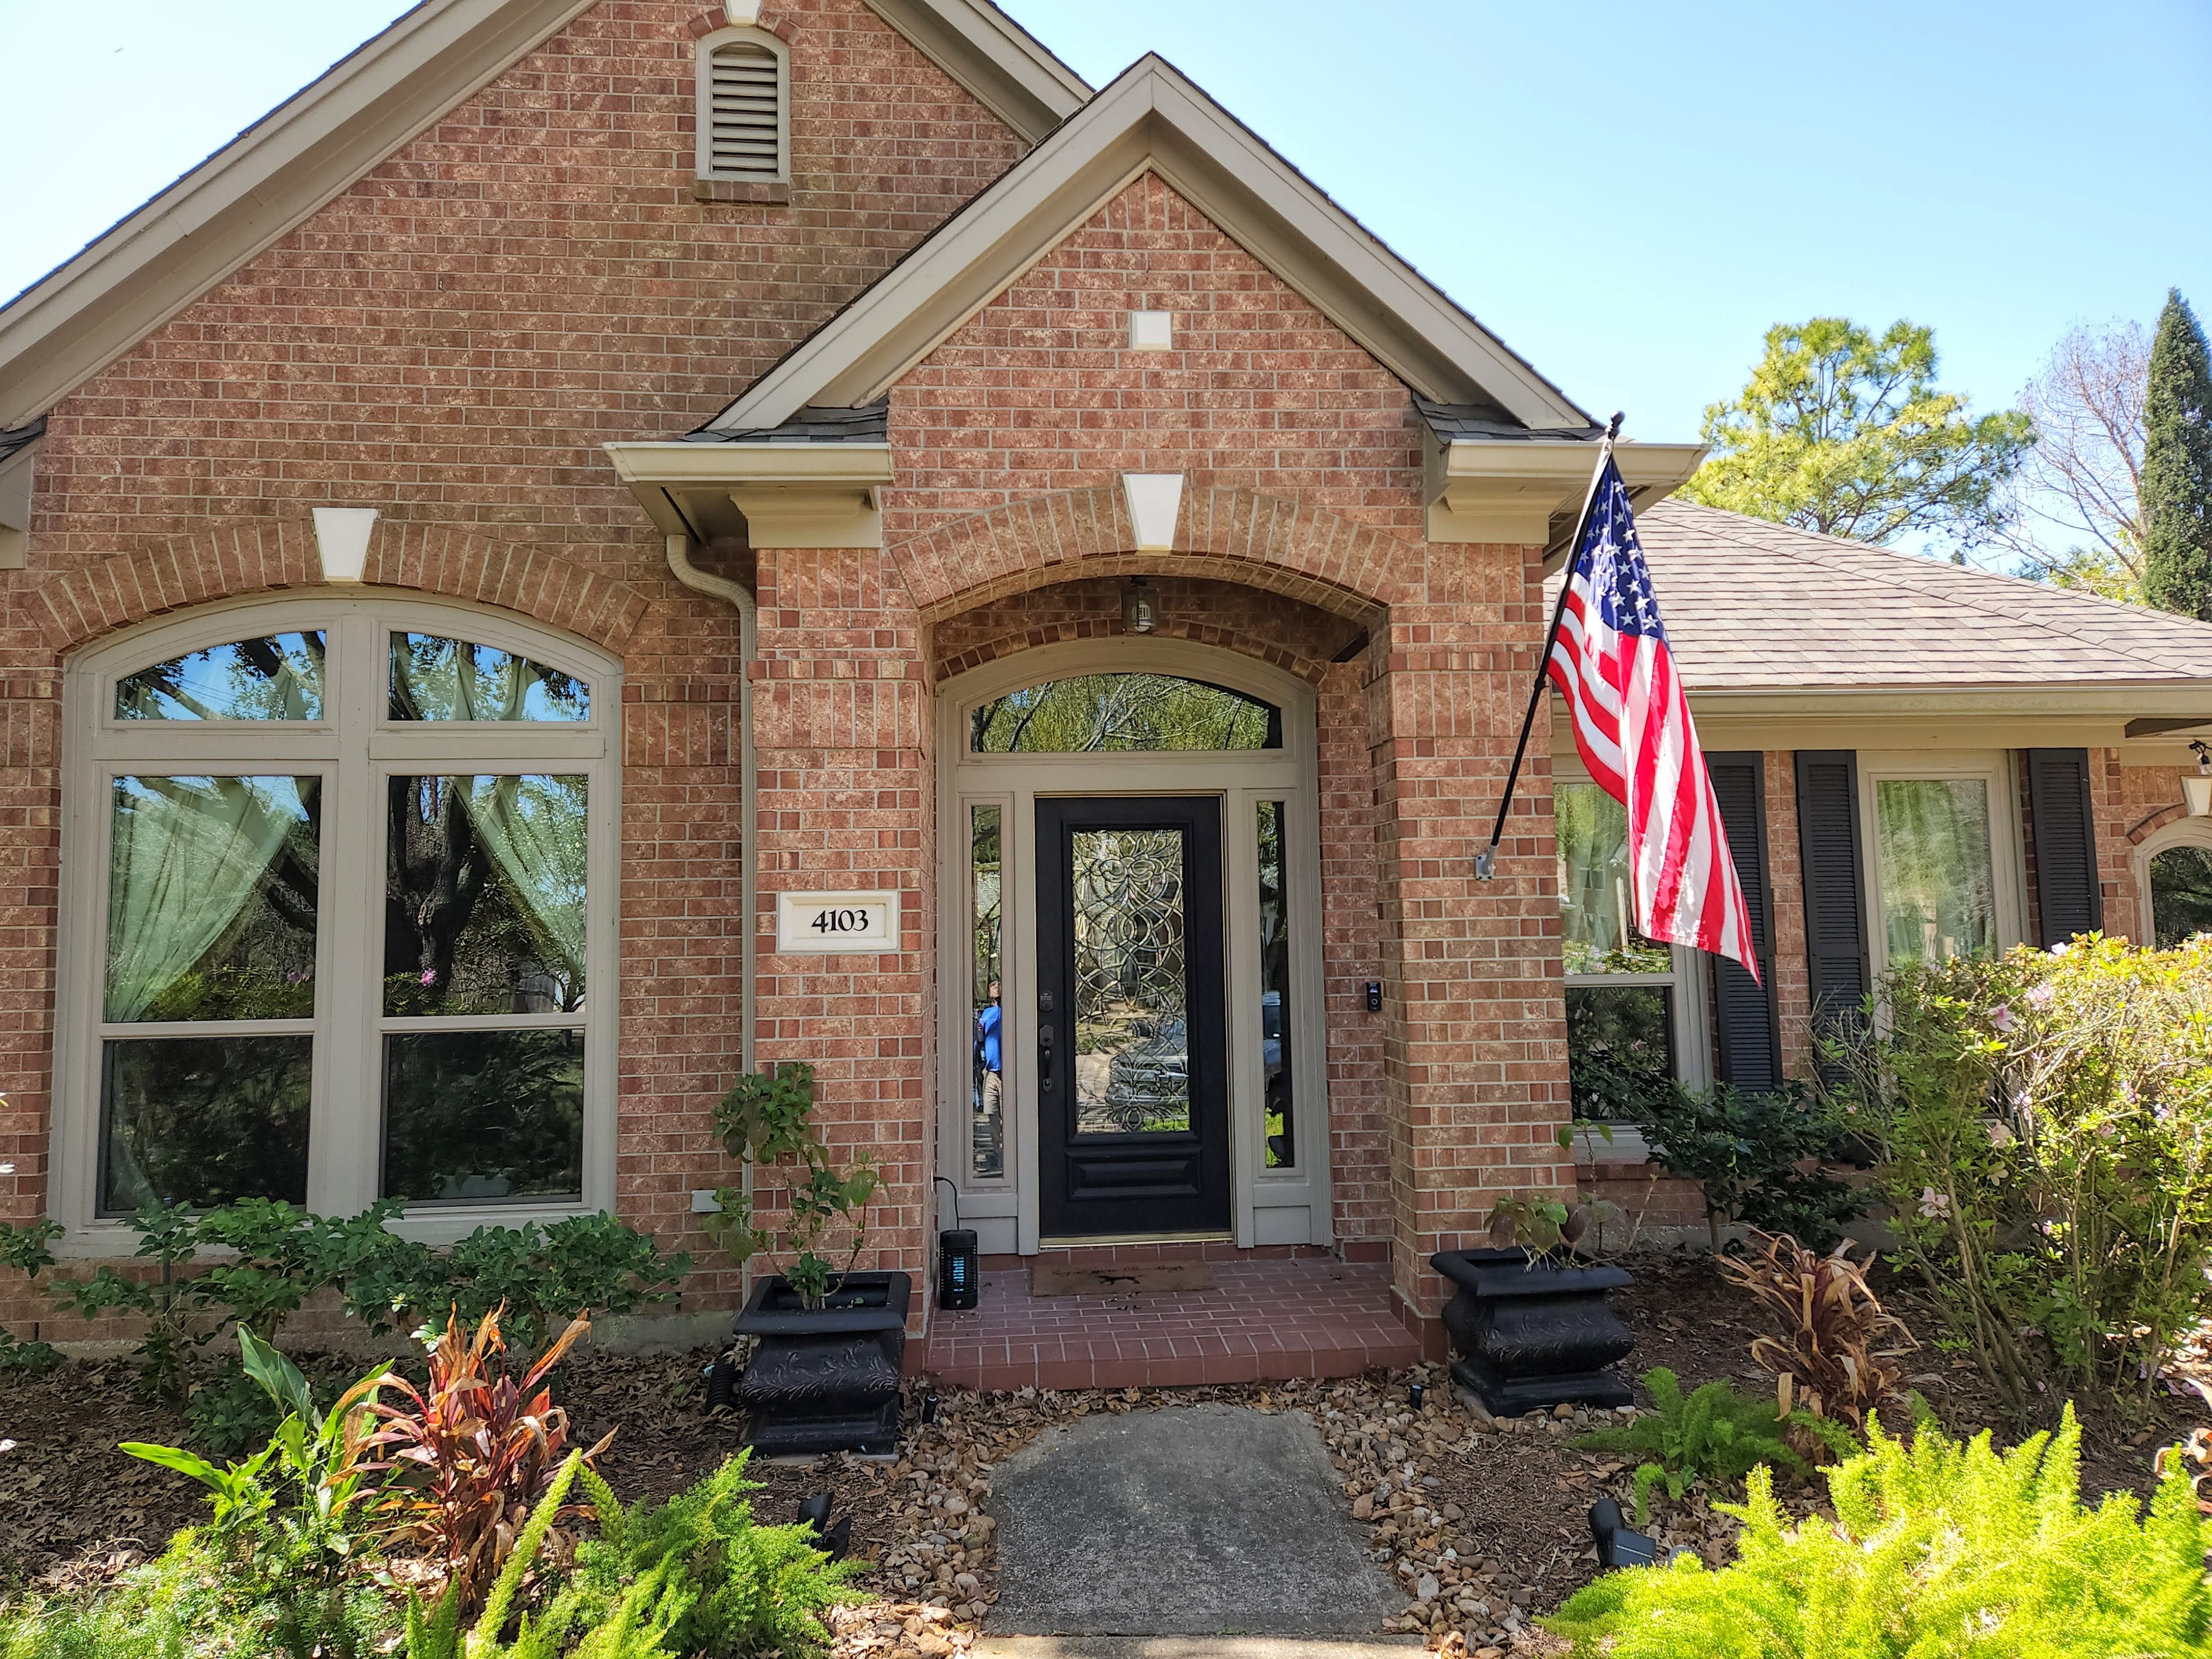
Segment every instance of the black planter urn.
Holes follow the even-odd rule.
[[[1442,1313],[1455,1355],[1450,1371],[1494,1416],[1518,1416],[1563,1404],[1614,1407],[1631,1403],[1631,1389],[1606,1368],[1628,1355],[1635,1338],[1607,1304],[1607,1293],[1633,1282],[1629,1273],[1613,1265],[1550,1266],[1514,1249],[1442,1252],[1431,1256],[1431,1265],[1458,1288]]]
[[[735,1324],[737,1334],[758,1338],[757,1350],[735,1389],[736,1401],[750,1416],[750,1442],[761,1456],[811,1455],[842,1450],[876,1455],[896,1453],[900,1432],[900,1382],[912,1280],[904,1272],[863,1272],[847,1274],[823,1307],[808,1310],[784,1278],[773,1276],[757,1284]]]

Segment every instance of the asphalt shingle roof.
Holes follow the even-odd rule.
[[[2212,625],[2053,586],[1670,500],[1639,515],[1638,525],[1672,646],[1686,684],[1701,690],[1990,686],[2201,679],[2212,684]]]

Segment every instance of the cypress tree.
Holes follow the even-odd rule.
[[[2212,622],[2212,360],[2203,332],[2178,289],[2172,289],[2160,319],[2149,360],[2140,497],[2146,532],[2143,592],[2149,603],[2171,611]]]

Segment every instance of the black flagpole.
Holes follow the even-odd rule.
[[[1536,712],[1547,684],[1548,662],[1561,625],[1575,563],[1579,555],[1605,463],[1609,459],[1624,418],[1617,410],[1609,422],[1589,488],[1568,547],[1567,564],[1543,645],[1522,726],[1488,845],[1475,856],[1474,874],[1480,881],[1493,878],[1495,856],[1510,809]]]

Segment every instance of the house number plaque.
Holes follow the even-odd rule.
[[[787,891],[778,896],[776,951],[781,954],[896,951],[899,948],[899,894],[895,891]]]

